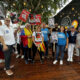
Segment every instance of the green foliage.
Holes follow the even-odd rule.
[[[0,0],[1,1],[7,3],[8,5],[6,8],[6,9],[18,12],[19,13],[21,13],[22,10],[25,9],[29,11],[33,14],[41,14],[42,16],[42,21],[48,22],[46,21],[48,21],[48,17],[51,16],[52,10],[53,9],[54,9],[56,13],[57,8],[60,7],[60,1],[63,1],[63,0]],[[66,0],[64,0],[64,2],[65,3]],[[25,6],[24,4],[25,2]],[[14,4],[16,5],[13,5]],[[49,8],[50,8],[50,9],[49,10]]]

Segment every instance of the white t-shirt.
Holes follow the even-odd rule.
[[[44,37],[42,33],[43,32],[33,32],[33,35],[31,35],[35,37],[35,42],[42,42],[42,37]]]
[[[0,27],[0,36],[3,36],[5,44],[7,45],[11,45],[15,44],[14,29],[10,26],[10,28],[9,28],[5,25],[4,25]]]

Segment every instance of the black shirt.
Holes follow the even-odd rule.
[[[71,31],[68,32],[69,38],[69,43],[71,43],[76,44],[76,40],[77,32],[75,31],[73,35],[72,35]]]

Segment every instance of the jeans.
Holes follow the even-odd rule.
[[[19,55],[20,53],[20,44],[17,44],[17,49]]]
[[[57,43],[52,43],[52,55],[54,58],[55,54]]]
[[[61,55],[60,60],[63,60],[64,56],[64,53],[65,45],[57,45],[56,54],[56,60],[58,60],[58,58],[60,50],[61,50]]]
[[[46,49],[45,56],[48,56],[48,41],[44,41],[45,47]]]
[[[24,59],[26,60],[31,59],[31,48],[24,48]]]
[[[6,70],[9,70],[10,68],[11,56],[13,50],[13,46],[8,46],[8,50],[2,52],[4,53],[5,65]]]
[[[22,42],[21,42],[20,46],[22,53],[23,56],[24,54],[24,48]]]
[[[68,48],[68,59],[73,59],[73,54],[75,46],[75,44],[69,43]]]

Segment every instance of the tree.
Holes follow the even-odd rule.
[[[22,10],[25,9],[29,11],[30,13],[35,14],[41,14],[42,16],[42,20],[47,22],[48,18],[50,15],[51,15],[53,8],[55,13],[58,7],[59,9],[61,5],[62,4],[66,2],[66,0],[2,0],[0,1],[7,4],[6,9],[7,10],[18,11],[16,12],[21,13]]]

